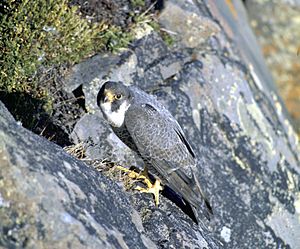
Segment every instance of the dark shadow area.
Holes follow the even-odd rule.
[[[70,6],[80,6],[79,10],[83,16],[92,16],[91,21],[99,23],[105,21],[106,24],[120,26],[124,31],[131,25],[135,23],[133,16],[135,14],[140,15],[146,12],[155,13],[155,11],[160,10],[164,7],[164,0],[157,0],[159,1],[151,0],[138,1],[128,0],[116,0],[112,1],[104,0],[70,0],[69,3]]]
[[[164,9],[165,5],[165,0],[152,0],[152,3],[154,3],[154,6],[155,10],[162,11]]]
[[[185,202],[183,198],[182,198],[174,191],[169,187],[166,185],[165,184],[164,188],[161,193],[162,193],[162,195],[171,201],[177,206],[187,215],[197,224],[198,224],[198,222],[193,210],[191,206],[188,202]]]
[[[46,103],[44,100],[34,98],[29,94],[22,92],[18,92],[8,93],[0,90],[0,99],[4,104],[9,111],[17,121],[21,122],[22,126],[35,133],[42,136],[55,143],[63,147],[71,144],[69,140],[68,134],[62,130],[59,126],[54,124],[50,115],[45,111],[43,107]]]
[[[85,111],[87,111],[85,107],[85,101],[84,94],[82,89],[82,85],[81,85],[78,87],[72,92],[76,100],[76,103]]]

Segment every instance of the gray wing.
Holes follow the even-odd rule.
[[[199,186],[195,179],[191,167],[195,165],[195,156],[191,147],[188,143],[179,125],[169,113],[165,115],[156,110],[154,107],[148,104],[132,105],[127,111],[125,118],[125,125],[141,155],[146,160],[152,165],[157,172],[160,179],[189,202],[196,207],[205,199]]]

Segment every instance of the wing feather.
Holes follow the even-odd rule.
[[[178,165],[175,166],[176,163],[181,165],[182,167],[189,166],[193,163],[195,163],[195,155],[191,147],[186,140],[180,127],[175,120],[167,119],[151,105],[148,104],[144,105],[135,105],[127,110],[125,118],[125,124],[127,129],[134,141],[139,151],[142,156],[171,162],[175,165],[171,168],[178,168]]]
[[[146,105],[135,105],[134,107],[130,107],[126,113],[125,122],[127,129],[140,153],[144,159],[148,160],[159,174],[163,181],[167,182],[171,188],[188,199],[194,199],[198,196],[193,196],[187,197],[194,192],[191,188],[195,183],[192,171],[191,166],[195,164],[194,153],[184,136],[179,125],[173,121],[165,118],[152,106]]]
[[[208,201],[202,191],[198,179],[196,179],[191,167],[195,165],[195,155],[190,145],[186,139],[180,126],[170,113],[163,115],[151,105],[147,104],[133,105],[127,110],[125,118],[125,125],[135,144],[139,151],[140,155],[150,163],[158,173],[162,181],[183,197],[183,198],[196,207],[202,206],[204,202],[206,209],[206,216],[209,220],[209,215],[212,214],[212,209]]]

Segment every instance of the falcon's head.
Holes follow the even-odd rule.
[[[117,127],[121,127],[124,122],[126,112],[130,106],[131,102],[131,97],[129,89],[120,82],[112,82],[110,81],[103,84],[98,94],[97,99],[97,104],[100,108],[104,115],[104,116],[109,122],[112,126]]]

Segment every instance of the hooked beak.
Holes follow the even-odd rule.
[[[110,93],[112,92],[107,91],[105,92],[104,103],[108,102],[112,103],[114,100],[114,94]]]

